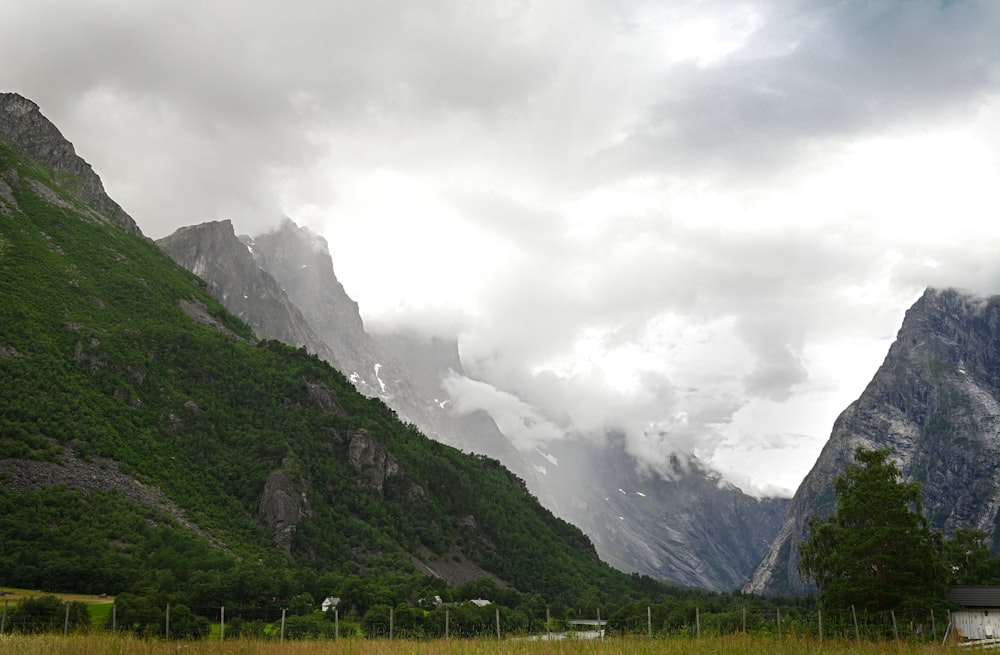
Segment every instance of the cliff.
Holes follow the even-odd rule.
[[[799,558],[796,543],[807,539],[808,521],[813,514],[830,515],[834,506],[833,480],[841,474],[857,446],[888,448],[907,479],[922,484],[925,514],[934,527],[948,533],[962,526],[986,531],[996,553],[1000,534],[997,528],[1000,506],[1000,297],[978,297],[955,290],[928,289],[906,314],[903,324],[885,359],[864,392],[836,420],[830,438],[814,466],[793,497],[779,535],[743,590],[752,594],[806,594],[812,587],[796,573]]]

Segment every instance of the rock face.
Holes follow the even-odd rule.
[[[796,543],[807,539],[808,521],[813,514],[829,515],[834,507],[833,479],[843,473],[857,446],[888,448],[906,478],[922,484],[925,514],[933,526],[948,533],[959,527],[978,528],[989,535],[994,553],[1000,544],[1000,532],[996,528],[1000,513],[1000,321],[1000,297],[981,298],[953,290],[928,290],[907,312],[904,322],[881,367],[860,397],[841,414],[817,462],[795,494],[778,536],[743,591],[766,594],[802,594],[812,587],[796,573],[799,557]]]
[[[770,545],[782,522],[788,499],[757,499],[726,483],[693,458],[673,457],[668,471],[639,470],[635,461],[625,452],[623,436],[611,434],[605,443],[553,443],[546,451],[544,485],[555,512],[583,530],[591,538],[602,558],[622,570],[634,571],[696,587],[727,591],[739,588]]]
[[[263,488],[259,505],[258,516],[261,522],[273,531],[275,545],[289,554],[291,553],[292,541],[297,524],[312,515],[312,511],[306,490],[306,481],[293,474],[293,461],[285,457],[280,468],[270,473]]]
[[[352,437],[349,443],[348,453],[349,463],[357,472],[361,474],[365,484],[372,489],[381,494],[386,480],[399,474],[400,470],[399,464],[391,454],[365,431],[358,431]]]
[[[18,154],[52,169],[56,173],[65,176],[61,183],[71,182],[75,196],[87,205],[93,218],[115,223],[133,235],[140,235],[141,231],[131,217],[114,201],[107,195],[100,179],[89,164],[77,155],[73,146],[49,120],[43,116],[35,103],[15,93],[0,93],[0,141],[9,144]],[[0,185],[0,197],[5,196],[4,185]]]
[[[261,270],[248,247],[238,240],[230,221],[218,221],[182,228],[156,242],[174,261],[204,279],[212,294],[224,304],[229,312],[244,320],[259,338],[273,339],[298,347],[303,347],[323,358],[330,358],[332,354],[327,347],[314,333],[298,308],[290,302],[284,291],[275,279],[265,271]]]

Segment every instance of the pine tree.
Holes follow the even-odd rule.
[[[841,609],[854,606],[860,611],[910,610],[938,606],[944,600],[946,575],[942,557],[942,538],[923,516],[921,486],[916,482],[902,482],[900,469],[889,459],[889,449],[868,450],[860,446],[855,453],[855,464],[848,466],[844,475],[834,480],[837,499],[835,514],[825,519],[814,515],[809,521],[809,540],[800,543],[800,573],[814,578],[819,588],[821,602],[827,607]]]

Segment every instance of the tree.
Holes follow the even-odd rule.
[[[960,528],[955,530],[951,538],[945,541],[943,553],[948,585],[970,585],[995,584],[998,580],[998,561],[993,558],[985,542],[986,536],[982,531],[969,528]]]
[[[923,515],[921,487],[918,482],[902,482],[900,469],[890,460],[888,449],[869,450],[859,446],[855,453],[855,463],[848,466],[844,475],[834,480],[837,499],[835,514],[825,519],[815,515],[809,520],[809,540],[798,544],[800,553],[799,572],[805,576],[814,578],[820,590],[820,601],[832,610],[854,606],[860,611],[912,610],[940,605],[944,598],[946,577],[940,534],[932,529]]]

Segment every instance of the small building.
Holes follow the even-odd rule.
[[[579,639],[603,639],[605,635],[605,627],[608,621],[599,619],[576,619],[566,621],[570,630],[574,631],[575,637]]]
[[[948,593],[948,599],[962,606],[962,609],[951,612],[949,628],[961,641],[985,641],[994,640],[1000,637],[1000,586],[984,586],[964,585],[951,587]]]

